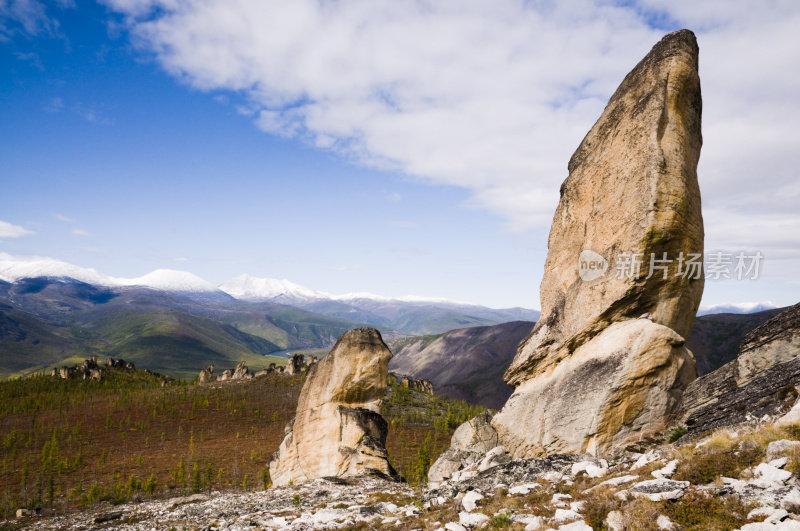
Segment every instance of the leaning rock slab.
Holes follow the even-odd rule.
[[[505,447],[516,457],[529,457],[554,452],[604,453],[615,447],[634,442],[663,431],[683,390],[695,376],[694,358],[684,345],[701,298],[704,280],[699,266],[687,266],[687,260],[702,253],[704,236],[696,169],[701,147],[701,97],[698,70],[698,49],[694,35],[688,29],[666,35],[626,77],[568,163],[569,175],[561,188],[561,197],[551,228],[541,294],[542,317],[521,345],[504,378],[517,389],[493,422]],[[591,275],[582,274],[579,257],[597,259]]]
[[[281,486],[322,477],[352,477],[376,472],[388,477],[397,478],[397,474],[389,463],[385,445],[388,427],[379,411],[387,380],[388,364],[391,354],[377,330],[362,327],[343,334],[329,354],[310,369],[298,401],[296,416],[279,448],[270,462],[270,473],[274,486]]]

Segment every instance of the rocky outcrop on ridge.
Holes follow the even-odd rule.
[[[329,354],[320,361],[312,365],[300,395],[295,418],[287,428],[286,436],[270,462],[270,475],[276,487],[323,477],[350,477],[374,473],[390,478],[399,478],[389,462],[385,447],[388,425],[380,413],[380,406],[387,386],[388,364],[391,354],[377,329],[360,328],[343,333]]]
[[[424,393],[428,395],[434,395],[434,386],[429,380],[423,379],[417,379],[407,375],[390,372],[388,377],[394,382],[391,382],[406,388]]]
[[[220,374],[217,378],[217,381],[239,381],[253,378],[253,374],[249,370],[244,361],[238,363],[235,369],[227,369]]]
[[[696,171],[701,145],[701,97],[698,70],[698,48],[693,32],[683,30],[666,35],[626,77],[572,157],[551,230],[541,292],[542,317],[522,344],[504,377],[516,390],[493,421],[504,446],[517,458],[564,452],[602,454],[664,431],[684,388],[695,378],[694,357],[684,346],[703,292],[702,270],[689,271],[686,260],[702,252],[704,236]]]
[[[798,395],[797,387],[800,383],[800,303],[774,317],[746,335],[741,344],[739,356],[719,369],[696,380],[689,385],[682,399],[680,420],[689,428],[691,434],[695,435],[723,426],[731,426],[762,418],[764,415],[773,416],[785,413],[792,407]]]
[[[97,356],[93,356],[86,359],[81,365],[67,366],[52,369],[51,376],[66,379],[79,376],[84,380],[102,380],[104,369],[120,369],[135,370],[135,365],[122,359],[108,358],[103,367],[99,364]]]
[[[214,380],[213,374],[215,366],[212,364],[200,371],[197,381],[198,384],[204,384],[209,383]]]

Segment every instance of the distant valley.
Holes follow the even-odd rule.
[[[494,408],[501,406],[512,391],[501,377],[515,355],[518,343],[531,331],[539,312],[522,308],[496,309],[439,300],[414,298],[394,299],[366,294],[334,296],[285,281],[241,276],[217,288],[189,273],[161,270],[137,279],[115,279],[61,262],[15,263],[0,260],[0,292],[0,378],[23,374],[78,362],[91,355],[122,358],[144,368],[191,380],[206,364],[233,368],[240,360],[257,370],[273,362],[282,363],[287,350],[324,355],[342,333],[358,326],[378,327],[394,353],[391,370],[430,380],[443,395]],[[733,359],[743,336],[781,310],[771,309],[752,313],[724,313],[698,316],[687,344],[696,357],[700,376]]]
[[[24,374],[63,364],[73,364],[93,355],[123,358],[139,366],[181,378],[193,378],[205,365],[231,366],[242,360],[255,369],[283,360],[269,355],[291,350],[324,354],[346,330],[361,326],[377,327],[388,338],[441,333],[457,328],[495,324],[521,318],[538,318],[538,312],[518,308],[503,310],[436,300],[399,300],[365,294],[336,297],[303,288],[287,281],[241,277],[226,285],[240,299],[186,272],[161,270],[137,279],[117,279],[51,259],[22,263],[0,260],[0,377]],[[234,282],[251,285],[247,293],[238,292]]]

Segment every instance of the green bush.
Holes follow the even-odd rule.
[[[669,436],[669,442],[674,443],[684,435],[688,433],[687,427],[681,425],[673,428]]]
[[[145,492],[150,495],[154,494],[157,484],[157,479],[155,474],[151,474],[145,482],[143,487]]]
[[[495,529],[502,529],[507,528],[511,526],[513,522],[511,516],[511,512],[507,509],[499,512],[492,517],[490,521],[490,526]]]

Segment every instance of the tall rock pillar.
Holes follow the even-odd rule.
[[[602,114],[572,156],[551,229],[541,293],[542,318],[522,344],[504,377],[516,390],[493,422],[504,445],[516,457],[528,457],[555,452],[585,452],[599,454],[663,431],[684,389],[695,377],[694,357],[684,346],[700,301],[704,282],[701,262],[704,234],[696,169],[702,144],[701,127],[702,104],[698,71],[698,47],[693,32],[682,30],[666,35],[624,79]]]

